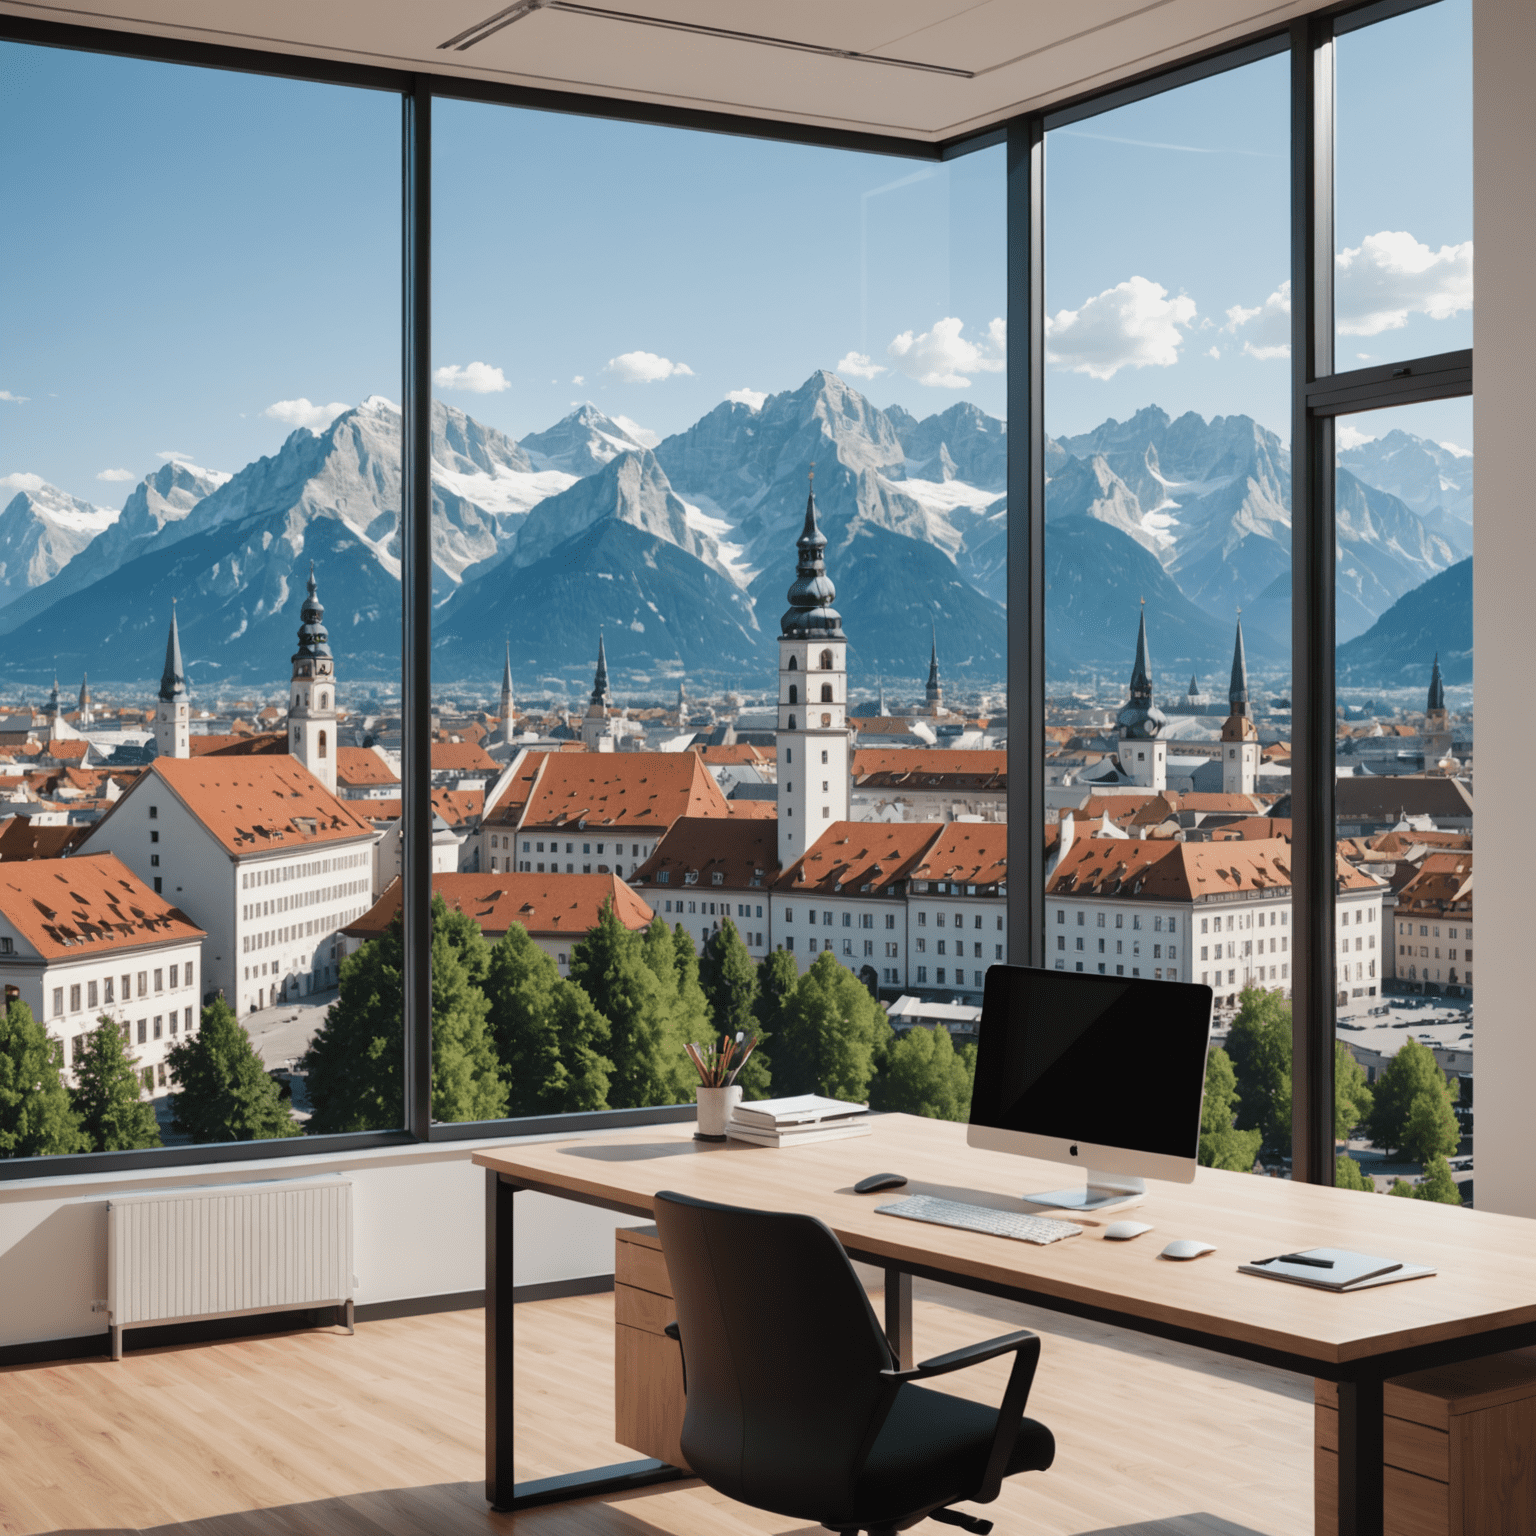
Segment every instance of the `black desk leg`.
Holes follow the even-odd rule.
[[[687,1477],[688,1473],[661,1461],[647,1458],[517,1484],[514,1475],[514,1330],[513,1203],[519,1187],[486,1170],[486,1277],[485,1300],[486,1352],[486,1498],[495,1512],[512,1512],[541,1505],[623,1491]]]
[[[1384,1536],[1384,1383],[1380,1377],[1354,1381],[1341,1381],[1338,1385],[1338,1536]]]
[[[912,1299],[912,1277],[910,1273],[886,1266],[884,1295],[885,1329],[889,1341],[897,1357],[899,1370],[910,1370],[915,1364],[914,1349]]]
[[[509,1510],[514,1492],[514,1380],[513,1205],[517,1187],[503,1180],[496,1171],[486,1170],[485,1293],[486,1365],[485,1401],[486,1423],[486,1498],[495,1510]]]

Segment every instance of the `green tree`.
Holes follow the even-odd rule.
[[[43,1024],[36,1020],[27,1004],[13,998],[0,1021],[0,1157],[26,1157],[64,1154],[90,1150],[63,1080],[63,1043],[49,1037]]]
[[[1379,1074],[1374,1092],[1374,1103],[1366,1128],[1376,1146],[1392,1154],[1408,1151],[1409,1121],[1420,1096],[1438,1097],[1447,1108],[1456,1098],[1460,1085],[1449,1086],[1430,1048],[1408,1038],[1385,1069]],[[1455,1151],[1456,1140],[1444,1147],[1443,1136],[1448,1135],[1446,1118],[1426,1107],[1419,1114],[1419,1129],[1425,1139],[1415,1139],[1415,1148],[1427,1158],[1438,1150]],[[1438,1125],[1443,1141],[1438,1145],[1433,1130]]]
[[[728,917],[706,943],[700,961],[700,981],[717,1031],[735,1036],[738,1032],[757,1039],[757,1046],[738,1078],[746,1100],[766,1098],[771,1078],[769,1058],[765,1049],[767,1035],[757,1015],[761,994],[758,971],[733,921]]]
[[[602,1053],[609,1036],[608,1024],[579,986],[560,977],[554,960],[531,939],[523,925],[514,923],[491,950],[486,990],[490,1007],[489,1024],[509,1096],[507,1112],[513,1115],[564,1113],[605,1108],[612,1064]]]
[[[776,1086],[782,1095],[814,1092],[849,1101],[867,1101],[878,1058],[888,1049],[891,1032],[885,1013],[853,974],[838,964],[831,952],[823,952],[785,999],[775,1053]]]
[[[1426,1167],[1426,1177],[1414,1191],[1415,1198],[1459,1206],[1464,1203],[1460,1192],[1445,1157],[1437,1153],[1429,1161]]]
[[[611,1028],[607,1055],[614,1065],[608,1093],[609,1107],[633,1107],[678,1102],[676,1085],[681,1069],[673,1056],[682,1057],[682,1066],[687,1066],[680,1039],[675,1038],[668,994],[647,960],[642,938],[626,929],[614,913],[611,901],[605,900],[597,924],[571,949],[570,978],[580,986]],[[661,953],[658,941],[652,940],[659,963]],[[671,945],[670,933],[664,933],[666,944]]]
[[[1290,1137],[1291,1083],[1291,1009],[1278,992],[1249,986],[1240,993],[1240,1004],[1225,1047],[1234,1069],[1239,1096],[1238,1129],[1259,1131],[1263,1147],[1279,1150],[1288,1148]]]
[[[758,970],[758,997],[755,1007],[759,1035],[765,1040],[773,1037],[783,1029],[785,1004],[798,986],[799,973],[794,955],[782,949],[777,949],[767,956]]]
[[[1236,1108],[1240,1098],[1236,1090],[1236,1077],[1231,1058],[1223,1048],[1211,1048],[1207,1058],[1206,1083],[1202,1109],[1198,1161],[1204,1166],[1250,1173],[1259,1152],[1261,1133],[1258,1129],[1240,1130],[1235,1127]]]
[[[339,994],[303,1059],[313,1113],[307,1130],[313,1135],[399,1127],[403,1122],[403,936],[399,915],[384,933],[342,963]],[[432,1114],[439,1122],[497,1118],[505,1112],[506,1092],[487,1020],[489,1005],[474,977],[488,974],[490,950],[473,919],[449,910],[440,895],[432,902]]]
[[[1456,1151],[1460,1141],[1459,1127],[1447,1092],[1442,1087],[1430,1086],[1420,1091],[1410,1107],[1407,1123],[1402,1133],[1402,1148],[1407,1155],[1427,1169],[1431,1161]]]
[[[917,1026],[893,1038],[886,1047],[880,1071],[870,1087],[870,1107],[882,1111],[895,1111],[958,1122],[968,1119],[975,1067],[976,1047],[970,1044],[957,1051],[948,1030],[941,1027],[928,1028]]]
[[[1335,1102],[1335,1141],[1346,1141],[1351,1131],[1368,1121],[1374,1104],[1374,1096],[1367,1083],[1366,1073],[1345,1044],[1335,1040],[1334,1098]]]
[[[681,1048],[684,1041],[701,1043],[718,1037],[725,1032],[725,1026],[716,1022],[700,980],[700,964],[691,935],[680,923],[672,933],[675,987],[672,1034],[676,1049],[676,1098],[680,1103],[691,1097],[697,1085],[696,1071]]]
[[[1335,1180],[1335,1188],[1374,1193],[1375,1187],[1373,1180],[1365,1173],[1357,1160],[1346,1155],[1336,1157]]]
[[[126,1026],[104,1016],[88,1037],[84,1052],[75,1065],[76,1086],[70,1091],[71,1104],[80,1118],[81,1128],[92,1149],[103,1152],[160,1146],[162,1141],[153,1106],[141,1098],[136,1061],[127,1051]]]
[[[166,1055],[173,1083],[182,1090],[171,1097],[175,1129],[200,1144],[280,1138],[302,1134],[303,1129],[280,1098],[278,1086],[265,1070],[244,1028],[221,996],[202,1009],[199,1033],[172,1046]]]

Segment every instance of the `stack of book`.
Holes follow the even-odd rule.
[[[737,1104],[726,1128],[728,1139],[775,1147],[799,1145],[869,1134],[868,1105],[840,1101],[812,1094]]]

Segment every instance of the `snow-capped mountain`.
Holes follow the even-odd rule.
[[[605,415],[593,405],[582,406],[546,431],[525,436],[519,445],[533,466],[542,471],[555,471],[577,479],[598,472],[620,454],[655,446],[655,435],[645,433],[646,441]]]
[[[33,475],[14,476],[8,483],[20,486],[0,513],[0,604],[9,604],[24,593],[48,584],[119,517],[115,509],[102,508],[73,497]]]
[[[1396,496],[1437,532],[1461,548],[1470,552],[1473,515],[1474,457],[1469,450],[1447,445],[1396,429],[1378,439],[1368,440],[1338,451],[1338,462],[1367,484]]]

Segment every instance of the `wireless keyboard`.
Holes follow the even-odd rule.
[[[885,1214],[1042,1245],[1080,1234],[1082,1229],[1075,1223],[957,1202],[931,1196],[919,1195],[876,1208],[878,1214]]]

